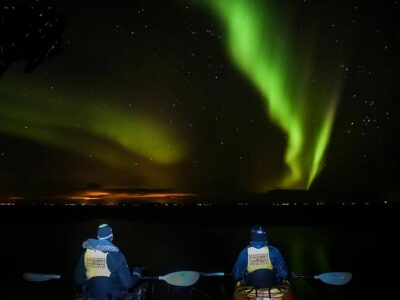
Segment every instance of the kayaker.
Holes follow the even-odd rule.
[[[92,298],[97,300],[110,299],[130,299],[129,289],[135,285],[140,280],[141,274],[140,268],[135,268],[131,271],[124,255],[112,242],[113,238],[112,228],[107,224],[102,224],[98,226],[97,235],[97,239],[89,239],[83,242],[82,246],[85,250],[81,256],[75,271],[74,282],[84,290],[88,300]]]
[[[232,275],[234,280],[241,281],[244,285],[259,288],[270,288],[282,284],[283,280],[287,280],[290,279],[291,275],[285,262],[281,254],[278,249],[269,245],[267,241],[267,236],[265,228],[262,226],[255,226],[251,228],[251,240],[249,245],[241,251],[233,268]]]

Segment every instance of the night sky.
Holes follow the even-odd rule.
[[[400,1],[323,1],[319,0],[277,1],[240,0],[168,1],[33,1],[5,1],[1,3],[0,54],[4,69],[0,81],[0,187],[2,192],[31,191],[38,189],[70,187],[89,185],[164,188],[189,192],[261,192],[277,187],[293,189],[396,192],[398,181],[400,70]],[[43,57],[32,69],[26,68],[33,51]],[[33,49],[41,41],[45,41],[44,46]]]

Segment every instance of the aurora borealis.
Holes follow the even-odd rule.
[[[311,67],[313,63],[310,54],[298,49],[290,47],[289,33],[286,31],[282,16],[276,14],[264,5],[265,1],[247,1],[234,0],[230,1],[211,1],[210,3],[221,17],[227,28],[228,34],[227,40],[229,51],[235,63],[254,84],[259,90],[265,103],[270,119],[280,126],[287,135],[287,149],[285,153],[285,160],[290,169],[279,185],[290,188],[308,188],[319,171],[323,162],[323,155],[328,144],[336,107],[339,96],[340,86],[336,86],[338,75],[325,80],[317,87],[313,85],[311,80],[315,75]],[[339,69],[338,59],[332,58],[331,63]],[[308,65],[304,66],[303,61],[309,61]]]
[[[299,280],[299,299],[391,299],[393,292],[391,285],[393,264],[399,257],[392,240],[398,233],[400,126],[400,0],[118,0],[2,0],[0,4],[0,218],[2,236],[7,246],[1,249],[3,279],[0,299],[15,299],[15,291],[30,299],[71,299],[72,283],[57,281],[42,285],[22,284],[23,272],[56,272],[69,278],[80,254],[82,241],[95,234],[98,224],[112,224],[117,245],[126,253],[129,265],[139,264],[145,266],[149,275],[162,275],[179,270],[229,273],[240,250],[248,241],[250,228],[257,223],[267,226],[269,242],[280,250],[292,270],[298,274],[311,275],[334,271],[352,271],[355,279],[347,287],[334,287],[310,280],[310,289]],[[231,299],[234,282],[226,276],[224,286],[205,278],[196,288],[206,284],[217,293],[225,291],[226,297],[208,297],[214,299]],[[168,299],[166,282],[155,282],[160,299]],[[379,259],[370,265],[371,253],[380,253]],[[39,63],[26,73],[27,61]]]
[[[57,146],[74,151],[87,153],[88,149],[80,149],[85,142],[83,138],[75,140],[68,137],[74,133],[70,131],[79,129],[83,133],[107,140],[130,152],[140,155],[161,164],[170,164],[181,160],[184,155],[183,145],[174,138],[168,131],[167,126],[160,124],[155,120],[149,120],[142,114],[127,113],[117,107],[111,107],[106,110],[97,109],[101,100],[97,99],[93,104],[72,105],[68,99],[56,99],[49,95],[37,93],[31,89],[29,97],[29,105],[24,105],[23,101],[26,96],[10,88],[8,94],[3,94],[2,97],[14,100],[4,104],[1,110],[3,124],[1,128],[7,133],[39,141],[49,145]],[[118,162],[119,158],[111,153],[107,154],[100,149],[93,152],[98,159],[112,165],[124,164],[122,162]]]
[[[354,189],[391,187],[396,180],[394,164],[398,150],[398,126],[395,100],[399,95],[395,88],[400,69],[397,55],[399,30],[393,14],[399,9],[396,1],[384,6],[342,1],[335,4],[315,1],[263,1],[218,0],[212,1],[123,1],[116,4],[108,1],[94,7],[91,1],[42,1],[44,8],[47,4],[58,5],[65,22],[60,53],[46,59],[28,75],[23,72],[24,61],[13,62],[0,78],[0,166],[1,186],[4,191],[18,187],[60,183],[82,185],[90,183],[172,189],[181,192],[261,192],[279,187],[291,189]],[[386,22],[370,22],[375,17]],[[8,8],[3,7],[2,13],[8,13]]]

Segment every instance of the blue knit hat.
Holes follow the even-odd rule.
[[[97,238],[100,240],[104,240],[106,239],[111,241],[113,239],[113,235],[112,228],[107,224],[100,224],[97,231]]]
[[[263,226],[257,225],[258,226],[253,226],[251,229],[251,239],[252,241],[261,242],[266,242],[267,240],[267,236],[265,228]]]

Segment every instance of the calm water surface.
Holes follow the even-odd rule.
[[[97,225],[107,222],[113,227],[115,244],[124,252],[130,265],[143,265],[148,275],[161,275],[180,270],[192,270],[204,272],[230,272],[239,252],[249,242],[249,227],[255,224],[263,224],[267,227],[269,242],[280,249],[292,271],[299,275],[312,275],[333,271],[347,271],[353,273],[353,279],[347,286],[329,286],[317,280],[294,280],[293,285],[297,299],[386,299],[395,294],[390,283],[393,279],[389,272],[397,271],[394,266],[398,260],[395,241],[399,235],[395,211],[376,209],[345,209],[341,208],[311,209],[280,209],[264,207],[241,208],[221,206],[217,208],[158,207],[132,208],[90,207],[80,208],[50,207],[23,208],[15,207],[1,210],[1,221],[2,245],[0,254],[2,270],[2,299],[71,299],[73,290],[70,278],[80,255],[82,241],[95,236]],[[233,283],[230,277],[201,278],[192,291],[192,296],[185,299],[231,299]],[[22,272],[61,273],[67,280],[41,283],[24,282],[21,278]],[[161,281],[155,281],[151,295],[155,299],[175,299],[167,284]]]

